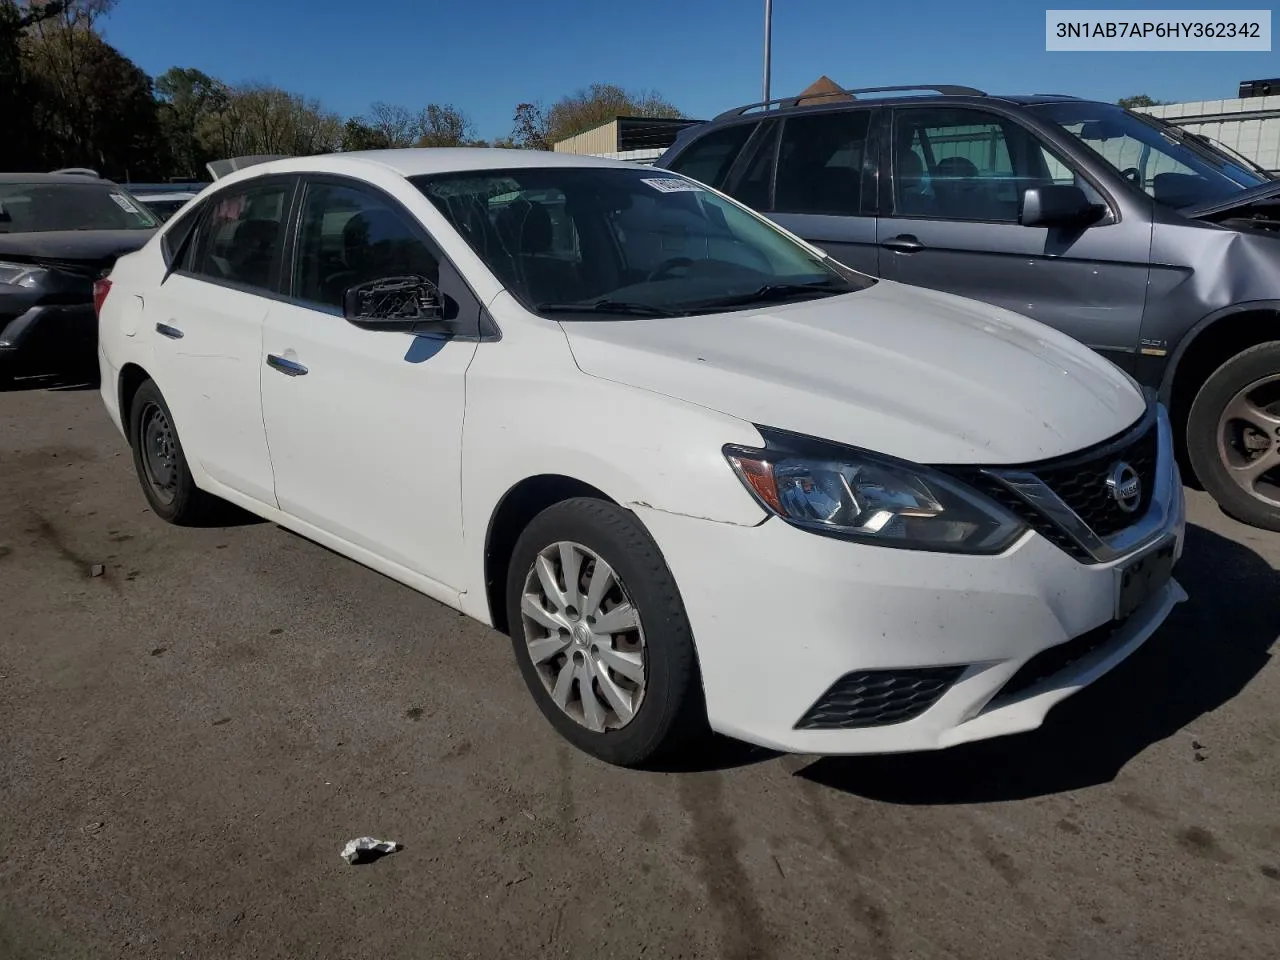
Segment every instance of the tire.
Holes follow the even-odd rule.
[[[561,735],[579,749],[611,764],[636,768],[668,755],[706,731],[705,709],[692,632],[675,581],[654,540],[631,513],[609,502],[577,497],[553,505],[536,516],[519,537],[508,569],[506,597],[511,639],[524,680],[543,714]],[[560,607],[545,589],[536,565],[546,551],[562,601],[574,600],[564,592],[561,545],[570,543],[582,560],[577,581],[577,610],[572,602]],[[590,627],[610,614],[611,626],[626,626],[629,619],[620,606],[629,598],[638,628],[593,634]],[[614,575],[603,599],[593,604],[590,586],[602,562]],[[540,596],[541,620],[530,618],[522,604],[527,587]],[[605,680],[635,709],[629,719],[605,694]],[[567,674],[566,707],[560,707],[553,693]],[[589,711],[581,680],[584,676],[598,709]],[[540,661],[536,664],[530,638],[546,637],[539,646]],[[565,624],[569,630],[552,639],[551,623]],[[599,707],[607,714],[603,730],[590,721],[600,719]],[[625,659],[626,674],[613,669]],[[590,638],[579,635],[585,626]]]
[[[137,390],[129,411],[128,432],[135,468],[144,493],[153,512],[163,520],[176,525],[195,525],[209,518],[218,500],[195,486],[170,410],[154,381],[146,380]],[[149,461],[146,444],[161,441],[165,444],[169,469],[162,473],[153,460]]]
[[[1254,346],[1229,359],[1207,379],[1192,403],[1187,424],[1187,453],[1198,480],[1226,513],[1246,524],[1280,532],[1280,459],[1271,467],[1262,470],[1260,478],[1246,479],[1239,468],[1262,458],[1280,458],[1280,340]],[[1229,408],[1240,412],[1242,397],[1253,410],[1244,417],[1225,417]],[[1274,418],[1269,424],[1264,417]]]

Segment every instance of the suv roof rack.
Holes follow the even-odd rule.
[[[93,169],[82,167],[71,167],[67,168],[62,168],[52,171],[51,174],[56,175],[73,175],[90,177],[96,179],[101,179],[99,173]]]
[[[797,106],[802,100],[820,101],[828,98],[841,97],[857,99],[858,95],[915,91],[928,91],[941,96],[965,96],[984,97],[988,95],[983,91],[972,87],[958,85],[903,85],[863,88],[845,88],[839,87],[807,95],[803,93],[783,98],[777,98],[730,109],[718,115],[715,120],[736,116],[740,116],[757,109],[767,109],[772,106],[789,107]]]

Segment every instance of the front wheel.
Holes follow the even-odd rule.
[[[639,766],[669,752],[705,727],[705,712],[692,634],[675,581],[656,544],[634,515],[611,503],[578,497],[549,507],[534,519],[519,537],[509,568],[506,593],[511,637],[521,672],[539,708],[562,736],[584,751],[618,766]]]
[[[1188,456],[1199,481],[1226,512],[1244,523],[1280,532],[1280,341],[1256,345],[1229,359],[1208,378],[1191,405],[1187,429]]]
[[[144,493],[153,512],[162,519],[177,525],[191,525],[206,519],[217,500],[195,486],[172,416],[162,394],[154,381],[147,380],[138,389],[133,399],[129,415],[129,436],[135,468]]]

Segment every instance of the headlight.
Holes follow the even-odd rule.
[[[850,448],[813,449],[823,442],[804,440],[798,447],[783,440],[762,450],[728,445],[723,452],[745,486],[767,510],[794,525],[818,533],[879,545],[935,551],[992,554],[1004,550],[1025,531],[1024,523],[999,505],[959,482],[927,468]],[[768,430],[766,438],[790,437]]]
[[[43,268],[31,265],[6,262],[0,262],[0,284],[16,285],[26,288],[32,288],[36,287],[41,276],[47,271]]]

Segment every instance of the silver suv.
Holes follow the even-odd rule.
[[[964,86],[874,88],[748,105],[686,129],[656,165],[686,174],[727,192],[864,273],[993,302],[1052,325],[1103,353],[1145,385],[1158,389],[1171,411],[1183,455],[1197,479],[1229,514],[1258,526],[1280,531],[1280,181],[1242,157],[1157,119],[1111,105],[1058,95],[992,96]]]

